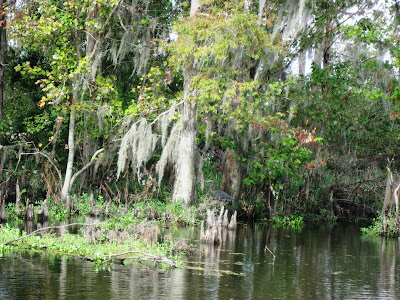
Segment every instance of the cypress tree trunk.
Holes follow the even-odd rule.
[[[93,148],[94,142],[89,136],[90,134],[90,121],[89,123],[90,112],[86,111],[85,110],[83,114],[84,122],[83,142],[82,145],[82,155],[83,165],[89,163],[90,159],[90,154],[94,152],[94,146]],[[91,177],[91,168],[88,168],[81,176],[81,189],[87,179]]]
[[[189,66],[185,75],[184,94],[185,102],[183,106],[183,111],[181,117],[180,139],[178,145],[178,158],[176,168],[176,175],[172,200],[175,202],[182,200],[188,204],[193,204],[195,200],[195,151],[196,129],[196,114],[197,104],[195,100],[190,101],[191,87],[191,66]]]
[[[184,82],[184,98],[185,102],[183,106],[183,111],[181,117],[180,139],[178,145],[178,159],[175,167],[176,171],[176,175],[172,199],[175,202],[183,200],[187,204],[193,204],[195,201],[195,162],[196,120],[196,116],[197,104],[196,100],[192,97],[195,93],[192,89],[192,84],[191,80],[195,73],[195,70],[193,66],[193,59],[192,57],[185,71]],[[190,15],[192,18],[200,6],[199,0],[192,0],[191,3]]]
[[[77,78],[74,84],[73,82],[73,93],[71,101],[72,105],[71,109],[68,136],[68,156],[67,165],[63,187],[61,193],[61,198],[63,202],[69,204],[69,198],[73,180],[72,182],[74,161],[76,147],[75,146],[75,131],[76,111],[73,104],[78,102],[78,80]],[[84,132],[83,147],[84,165],[89,162],[89,154],[92,144],[88,136],[89,134],[87,127],[88,127],[88,113],[86,113],[84,117],[85,128]],[[96,50],[96,39],[100,39],[97,31],[87,33],[86,48],[86,55],[93,59],[94,53]],[[76,45],[75,48],[78,54],[78,57],[81,57],[81,48],[78,35],[75,32],[74,40]],[[98,14],[99,8],[97,3],[89,15],[89,19],[92,20],[98,18]],[[89,74],[89,77],[85,80],[90,83],[93,83],[91,76],[95,77],[95,74]]]
[[[93,110],[86,110],[83,112],[84,124],[83,140],[82,147],[82,151],[83,165],[89,163],[91,156],[95,151],[98,148],[96,140],[90,137],[91,130],[93,130],[90,120],[91,117],[96,118],[96,116]],[[95,56],[96,57],[102,57],[101,52],[97,43],[100,43],[101,38],[98,30],[88,30],[86,36],[86,56],[96,60]],[[97,67],[88,74],[87,73],[86,79],[88,86],[90,94],[90,99],[88,102],[89,107],[91,107],[95,100],[95,88],[96,84],[95,79],[97,72],[101,73]],[[88,178],[91,178],[91,182],[92,181],[96,180],[92,177],[94,176],[92,167],[91,167],[81,174],[81,189],[84,184]],[[95,4],[93,8],[89,14],[88,19],[91,21],[97,20],[100,24],[102,22],[99,18],[99,5]]]
[[[74,163],[75,149],[75,142],[74,138],[75,130],[75,125],[76,113],[75,108],[71,107],[68,137],[68,157],[66,170],[63,187],[61,193],[61,198],[64,203],[68,203],[69,202],[69,198],[71,187],[71,181]]]
[[[193,17],[195,13],[196,13],[200,6],[200,0],[191,0],[191,3],[190,16]]]

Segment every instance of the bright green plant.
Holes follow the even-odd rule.
[[[400,235],[400,229],[398,225],[398,223],[394,217],[386,219],[386,228],[384,229],[383,219],[380,215],[378,218],[374,219],[374,220],[373,224],[368,227],[365,227],[361,228],[361,230],[363,234],[379,236],[380,235],[384,235],[392,237],[399,237]]]
[[[140,239],[136,239],[128,236],[124,243],[118,243],[114,241],[101,240],[95,243],[89,243],[87,239],[80,235],[65,233],[62,237],[55,234],[36,235],[27,237],[21,240],[5,246],[5,243],[18,238],[26,234],[25,231],[21,233],[18,229],[7,226],[4,228],[0,229],[0,252],[15,248],[50,252],[54,253],[71,255],[76,256],[84,256],[92,258],[95,263],[100,264],[107,264],[108,260],[108,255],[130,251],[140,251],[159,256],[169,256],[172,250],[172,246],[168,243],[164,245],[158,243],[150,245]]]
[[[300,229],[304,224],[303,217],[301,216],[286,216],[276,215],[271,217],[271,222],[273,222],[276,226],[286,228]]]

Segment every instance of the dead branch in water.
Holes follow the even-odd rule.
[[[20,240],[24,239],[37,233],[43,231],[54,229],[58,229],[76,225],[83,226],[92,226],[100,224],[97,222],[95,223],[73,223],[64,225],[54,226],[54,225],[47,227],[38,229],[29,234],[18,238],[7,242],[2,245],[7,245]]]
[[[274,254],[268,247],[266,244],[265,247],[264,251],[267,250],[270,252],[273,257],[273,262],[272,263],[274,266],[276,256]]]

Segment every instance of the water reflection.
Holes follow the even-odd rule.
[[[259,224],[239,227],[236,232],[228,231],[223,233],[224,242],[222,246],[205,245],[198,242],[199,232],[195,229],[171,230],[165,234],[171,238],[183,240],[187,243],[194,243],[200,251],[187,258],[189,268],[169,271],[157,271],[144,266],[124,266],[114,265],[104,270],[93,269],[93,264],[76,259],[48,254],[26,253],[3,254],[0,258],[0,299],[366,299],[395,299],[400,297],[399,278],[400,267],[397,263],[399,258],[399,241],[360,237],[358,226],[342,224],[309,227],[299,231],[277,229]],[[277,256],[274,265],[272,254],[265,250],[266,245]]]

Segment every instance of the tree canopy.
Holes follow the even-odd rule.
[[[234,206],[249,217],[282,214],[346,214],[341,200],[378,209],[382,207],[386,186],[387,171],[395,174],[399,166],[399,140],[400,4],[396,1],[379,2],[363,0],[231,1],[210,0],[174,1],[147,0],[81,1],[35,0],[18,3],[2,2],[0,25],[0,93],[0,115],[1,129],[0,192],[12,199],[12,182],[19,181],[32,197],[54,197],[67,204],[74,193],[107,194],[107,201],[121,201],[128,205],[139,195],[163,202],[182,202],[186,205],[198,205],[206,196],[205,181],[213,179],[235,199]]]

